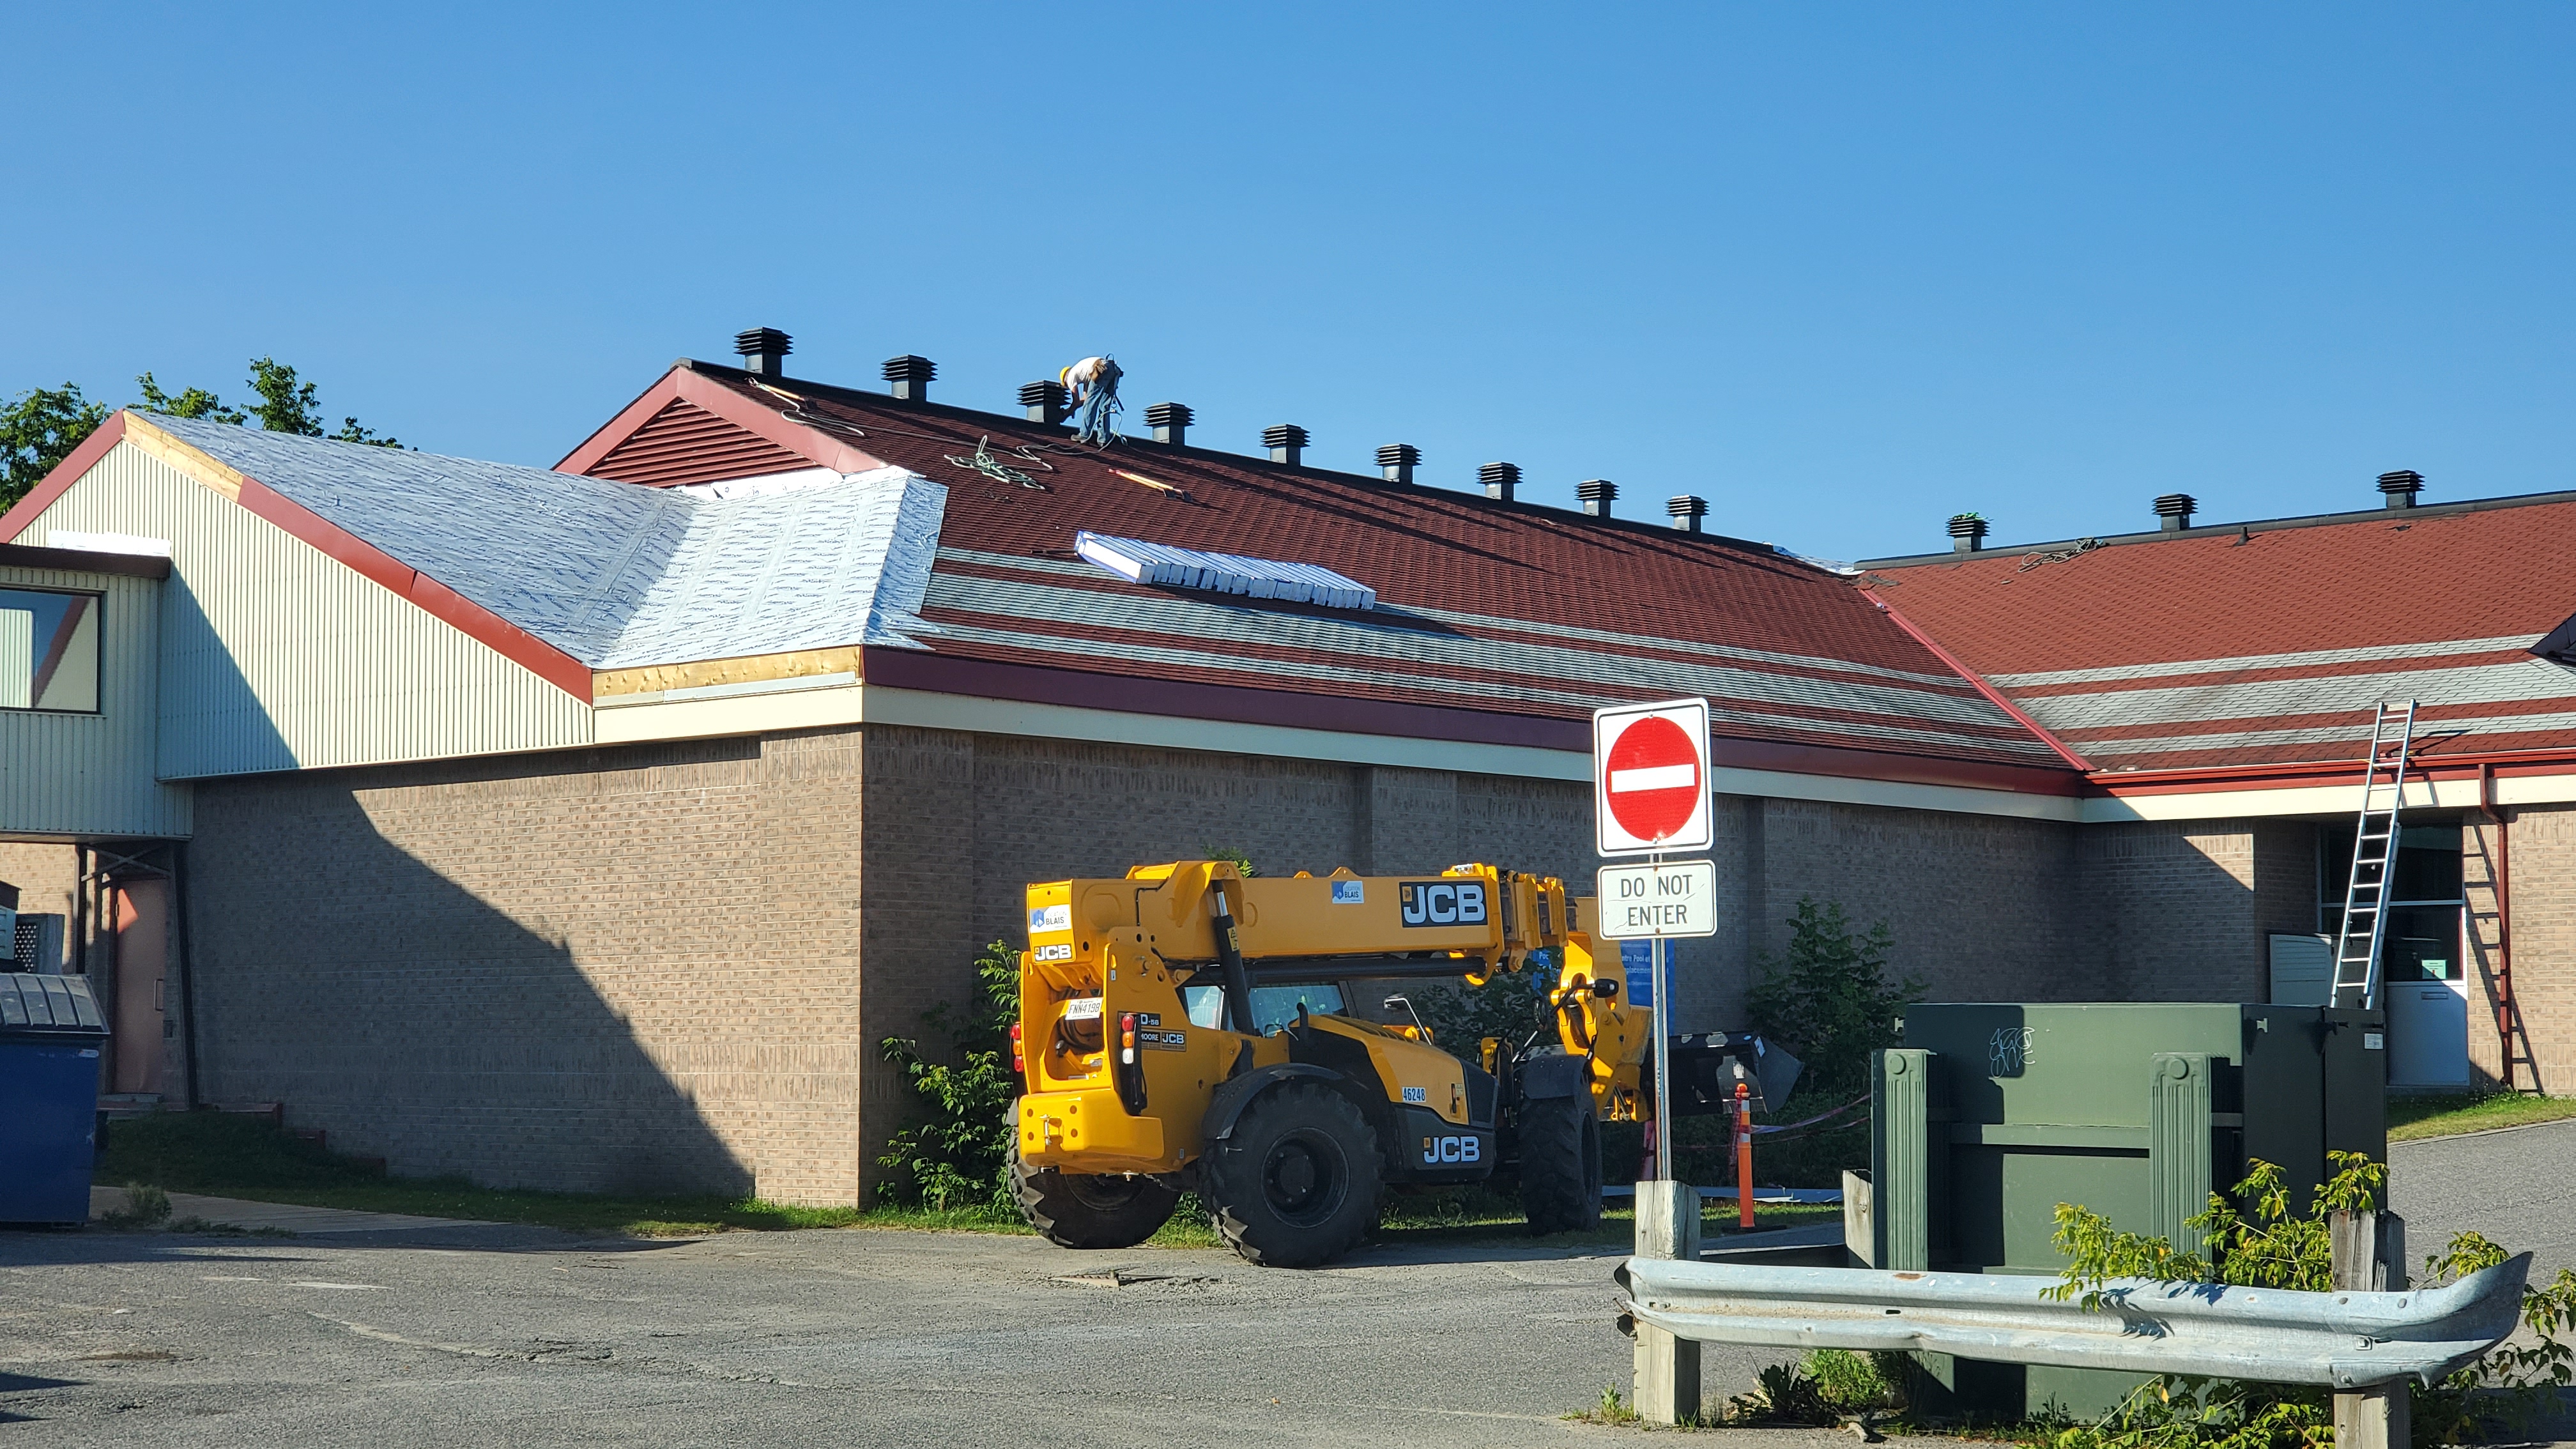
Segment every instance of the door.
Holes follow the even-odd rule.
[[[2392,909],[2382,952],[2384,997],[2388,1014],[2391,1086],[2465,1088],[2471,1082],[2467,1043],[2467,981],[2459,946],[2460,910],[2452,906],[2407,906]]]
[[[154,1094],[161,1092],[165,1033],[168,881],[160,879],[119,880],[112,886],[115,980],[112,1092]]]

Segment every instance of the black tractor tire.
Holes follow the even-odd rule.
[[[1181,1195],[1178,1189],[1151,1177],[1114,1175],[1070,1175],[1053,1168],[1031,1170],[1020,1157],[1017,1141],[1013,1142],[1009,1173],[1013,1192],[1029,1225],[1047,1240],[1064,1247],[1083,1249],[1114,1249],[1131,1247],[1153,1236],[1171,1216]]]
[[[1573,1231],[1590,1232],[1599,1226],[1602,1208],[1602,1167],[1599,1128],[1589,1093],[1564,1097],[1525,1100],[1519,1112],[1520,1196],[1532,1233],[1541,1235]]]
[[[1338,1256],[1359,1242],[1377,1220],[1382,1185],[1381,1154],[1375,1134],[1355,1105],[1322,1081],[1291,1079],[1269,1089],[1247,1106],[1228,1136],[1212,1143],[1202,1163],[1200,1190],[1218,1232],[1239,1255],[1256,1265],[1298,1268],[1315,1266]]]

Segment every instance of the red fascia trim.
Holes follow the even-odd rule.
[[[418,606],[588,705],[592,699],[592,672],[587,665],[389,555],[252,478],[244,476],[238,501],[245,509]]]
[[[1158,715],[1400,737],[1589,752],[1590,728],[1582,721],[1077,671],[874,647],[863,650],[862,675],[869,684],[964,696]],[[1721,767],[2066,796],[2088,793],[2081,776],[2056,770],[1722,737],[1712,739],[1712,763]]]
[[[687,401],[818,465],[842,472],[864,471],[887,466],[885,462],[824,431],[791,421],[777,408],[764,405],[686,367],[675,367],[611,420],[555,465],[555,471],[584,474],[675,400]]]
[[[1945,665],[1977,689],[1979,693],[2025,727],[2078,771],[2092,771],[2095,767],[1985,680],[1884,600],[1874,589],[1862,588],[1860,593]]]
[[[2156,771],[2096,772],[2089,779],[2102,791],[2113,796],[2204,793],[2217,789],[2275,789],[2352,784],[2350,765],[2359,761],[2313,761],[2273,764]],[[2491,769],[2498,779],[2576,772],[2576,749],[2553,749],[2473,752],[2415,758],[2409,762],[2409,777],[2441,779],[2471,778]]]
[[[124,437],[129,414],[122,409],[108,418],[0,518],[0,542],[12,541]]]

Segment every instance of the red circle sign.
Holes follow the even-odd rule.
[[[1604,791],[1613,819],[1633,837],[1659,842],[1678,833],[1692,819],[1704,797],[1697,746],[1683,727],[1668,717],[1648,716],[1628,726],[1612,744],[1606,757]]]

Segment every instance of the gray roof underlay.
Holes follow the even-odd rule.
[[[936,630],[916,617],[935,549],[946,489],[903,469],[888,468],[758,497],[716,498],[522,466],[271,433],[199,420],[153,417],[151,423],[595,669],[610,669],[869,644],[920,647],[909,635]]]

